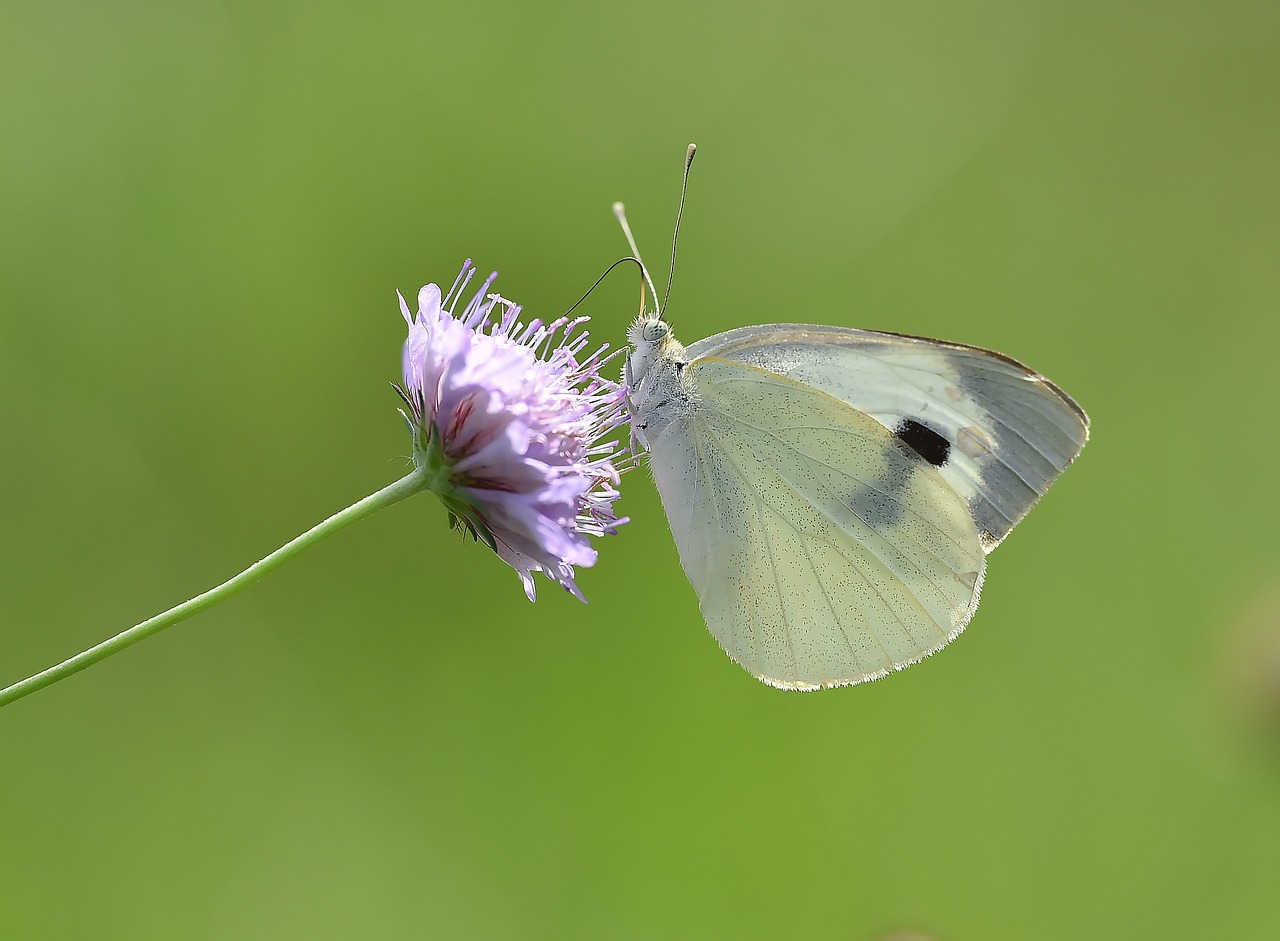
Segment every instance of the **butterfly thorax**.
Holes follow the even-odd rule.
[[[638,441],[645,451],[649,450],[650,442],[673,422],[689,412],[696,396],[696,390],[684,374],[686,360],[684,348],[672,335],[669,325],[654,316],[638,318],[628,331],[628,338],[632,346],[626,361],[623,378],[627,387],[633,442]]]

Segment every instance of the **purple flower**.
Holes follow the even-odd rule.
[[[578,329],[589,317],[519,324],[520,306],[489,292],[497,273],[487,278],[459,315],[453,312],[476,271],[469,259],[446,297],[434,283],[420,289],[416,317],[400,295],[400,308],[410,328],[403,352],[404,386],[396,388],[411,411],[405,416],[414,438],[414,463],[428,474],[428,485],[448,508],[451,523],[483,541],[520,575],[530,601],[536,597],[532,572],[541,571],[583,601],[574,579],[574,566],[592,566],[597,556],[587,537],[609,534],[622,522],[611,510],[627,453],[616,441],[600,442],[624,422],[624,388],[600,375],[600,369],[610,358],[602,348],[579,360],[590,338]]]

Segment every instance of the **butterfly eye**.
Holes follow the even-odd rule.
[[[642,337],[645,341],[652,342],[657,342],[665,338],[670,333],[670,327],[664,321],[656,320],[652,320],[645,323],[642,329]]]

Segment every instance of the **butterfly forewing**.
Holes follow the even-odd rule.
[[[742,327],[692,344],[685,353],[691,358],[711,356],[751,365],[823,391],[874,418],[884,428],[904,439],[915,433],[922,452],[967,503],[988,551],[996,546],[1078,454],[1088,437],[1088,419],[1078,405],[1052,382],[1002,354],[959,344],[857,329],[794,324]]]
[[[803,689],[851,684],[878,677],[937,650],[962,630],[976,608],[986,562],[982,539],[966,501],[931,464],[880,423],[836,396],[768,370],[715,357],[695,359],[685,370],[699,406],[666,428],[651,445],[651,464],[685,569],[696,590],[707,625],[726,651],[760,679],[777,686]]]

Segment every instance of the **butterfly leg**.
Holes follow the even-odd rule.
[[[628,423],[630,451],[633,461],[639,453],[637,437],[634,424],[636,411],[632,394],[634,377],[631,356],[628,354],[624,362],[623,378],[626,389],[625,394],[625,401],[629,419]]]

